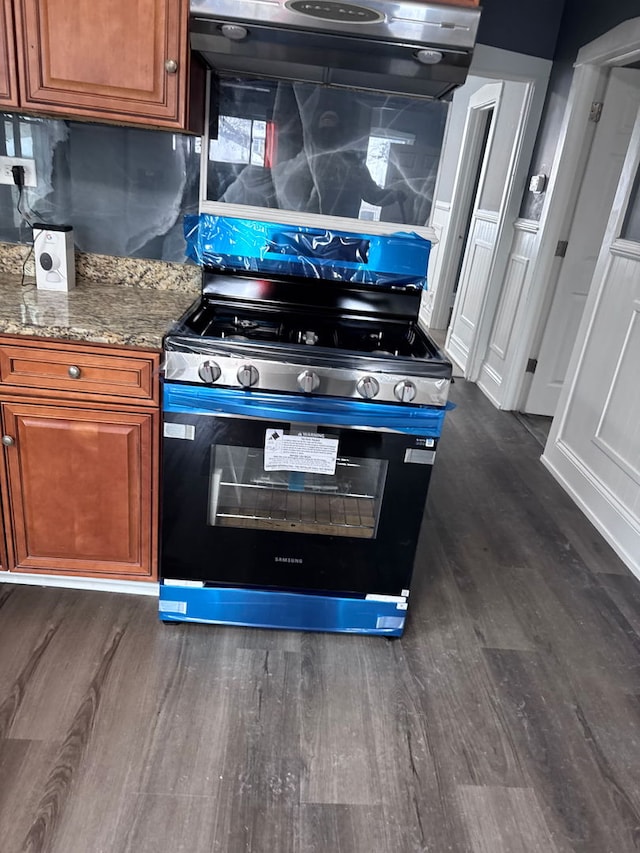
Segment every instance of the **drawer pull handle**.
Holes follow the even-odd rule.
[[[3,435],[2,438],[2,444],[7,447],[12,447],[15,443],[15,441],[13,437],[9,435]]]
[[[165,61],[165,69],[167,73],[171,74],[175,74],[178,69],[178,62],[173,59],[169,59]]]
[[[81,374],[81,370],[79,367],[71,365],[68,369],[68,374],[70,378],[75,379],[80,378]]]

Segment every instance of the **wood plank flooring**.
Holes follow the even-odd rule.
[[[448,415],[421,534],[407,630],[400,640],[158,623],[154,600],[132,596],[6,585],[0,586],[0,852],[6,853],[406,853],[624,853],[640,850],[640,586],[539,463],[540,444],[514,416],[496,411],[475,387],[457,380],[451,395],[459,407]]]

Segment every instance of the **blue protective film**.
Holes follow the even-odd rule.
[[[200,265],[336,281],[424,289],[427,284],[427,272],[431,242],[414,233],[400,232],[389,235],[369,235],[202,214],[185,217],[185,236],[188,256]]]
[[[400,609],[397,603],[351,598],[237,588],[196,587],[172,582],[160,585],[159,616],[165,622],[190,622],[255,627],[365,634],[384,636],[401,636],[405,625],[406,609]]]
[[[437,438],[441,433],[446,412],[455,407],[450,402],[443,408],[403,406],[329,398],[296,396],[229,389],[203,388],[187,385],[173,385],[166,382],[163,387],[163,411],[213,415],[218,414],[231,414],[281,422],[305,422],[328,426],[365,427],[376,429],[387,429],[406,434]]]

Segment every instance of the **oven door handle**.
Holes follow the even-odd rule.
[[[278,422],[306,422],[325,426],[352,427],[362,427],[436,438],[440,436],[446,411],[456,407],[449,402],[445,407],[425,406],[404,406],[339,399],[286,395],[229,389],[205,388],[168,382],[163,382],[163,411],[215,416],[229,414]]]

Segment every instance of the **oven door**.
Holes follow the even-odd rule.
[[[261,589],[361,596],[408,596],[414,556],[444,410],[417,409],[374,404],[164,384],[161,580]]]

